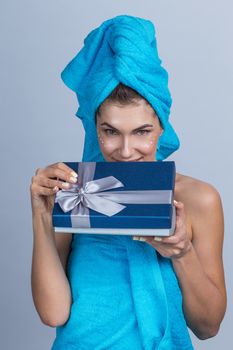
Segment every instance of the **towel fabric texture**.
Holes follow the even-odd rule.
[[[182,296],[177,277],[170,259],[162,257],[152,246],[145,242],[135,241],[129,235],[117,235],[73,234],[70,254],[68,259],[67,272],[72,294],[72,303],[70,317],[64,325],[56,327],[56,337],[50,350],[194,350],[192,345],[182,308]],[[168,120],[171,103],[171,99],[167,84],[167,73],[161,65],[156,46],[154,25],[148,20],[126,15],[121,15],[103,22],[101,26],[92,31],[85,39],[83,48],[78,54],[66,67],[62,73],[62,78],[66,85],[77,93],[79,108],[76,114],[82,120],[86,134],[82,161],[105,161],[99,148],[94,118],[96,109],[120,82],[135,89],[149,101],[156,111],[164,128],[157,152],[157,160],[162,160],[179,148],[179,140]]]

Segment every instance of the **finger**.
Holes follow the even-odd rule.
[[[133,240],[137,240],[146,242],[147,241],[153,241],[154,237],[152,236],[146,236],[142,235],[144,236],[133,236]]]
[[[48,178],[64,180],[64,181],[69,183],[73,183],[73,184],[78,182],[77,177],[73,177],[70,175],[70,171],[69,174],[67,171],[59,169],[60,168],[51,167],[51,166],[44,169],[44,176]]]
[[[180,241],[179,237],[177,237],[174,239],[174,237],[167,237],[151,236],[133,236],[133,240],[146,241],[152,242],[156,241],[156,242],[169,244],[173,245],[179,242]],[[169,238],[173,238],[173,240],[170,241]]]
[[[171,250],[177,249],[177,245],[172,243],[165,243],[162,241],[156,241],[153,239],[147,239],[146,241],[147,243],[152,245],[154,248],[164,250],[165,252]]]
[[[147,241],[153,243],[159,244],[161,245],[166,244],[167,247],[172,247],[176,244],[180,242],[180,237],[176,236],[163,237],[155,236],[140,236],[139,239],[141,241]]]
[[[152,236],[154,237],[149,236],[147,239],[150,241],[154,243],[155,242],[159,242],[157,243],[169,245],[170,244],[171,246],[175,244],[179,243],[180,239],[181,238],[177,235],[173,235],[173,236],[166,237],[162,236],[164,237],[158,236]]]
[[[37,185],[39,184],[34,183],[31,185],[31,189],[32,195],[43,195],[48,196],[53,195],[57,192],[58,188],[59,187],[52,188],[48,188],[41,186]]]
[[[176,213],[179,215],[184,215],[184,204],[183,202],[179,202],[175,200],[173,201],[176,209]]]
[[[35,183],[40,186],[48,188],[52,188],[57,187],[57,189],[61,188],[62,189],[67,189],[71,188],[72,184],[67,182],[59,181],[61,180],[57,179],[56,180],[41,176],[37,176],[35,180]]]
[[[180,240],[180,239],[179,235],[175,234],[174,235],[167,237],[154,237],[154,241],[156,241],[166,244],[173,244],[173,245],[178,243]]]
[[[148,240],[148,236],[138,236],[140,235],[136,236],[135,235],[133,236],[132,237],[133,240],[144,241]]]
[[[71,168],[64,163],[62,162],[57,162],[59,163],[52,164],[52,167],[58,168],[66,172],[71,176],[76,177],[78,177],[78,173],[76,172]]]
[[[135,240],[140,240],[140,236],[132,236],[132,239]]]
[[[174,204],[176,209],[176,228],[179,228],[185,221],[185,212],[184,203],[180,202],[178,202],[174,200]]]

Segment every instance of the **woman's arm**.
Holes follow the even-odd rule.
[[[148,236],[145,240],[150,244],[163,256],[171,259],[182,291],[183,299],[183,308],[187,324],[189,327],[199,339],[206,339],[215,336],[217,333],[226,310],[226,294],[222,255],[224,224],[222,207],[220,197],[218,193],[210,184],[196,182],[183,191],[183,202],[175,202],[176,210],[176,229],[174,235],[169,237],[159,237],[159,242]],[[191,218],[193,238],[191,243],[187,230],[185,211]]]
[[[218,331],[226,309],[226,292],[222,256],[222,252],[224,229],[224,223],[222,206],[220,197],[217,191],[211,186],[207,184],[199,184],[199,190],[194,193],[189,197],[192,201],[192,206],[190,202],[193,237],[190,248],[182,257],[172,257],[173,266],[176,272],[183,295],[183,307],[187,323],[189,327],[199,339],[204,339],[215,336]]]
[[[43,323],[52,327],[55,327],[65,323],[69,317],[71,304],[71,292],[69,282],[66,276],[63,264],[62,263],[57,250],[54,230],[52,225],[51,216],[40,214],[33,214],[33,250],[31,276],[31,283],[33,300],[38,313]]]

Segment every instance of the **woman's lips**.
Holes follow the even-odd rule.
[[[140,157],[140,158],[133,160],[128,160],[126,161],[125,162],[132,162],[139,161],[144,157]],[[113,160],[117,161],[118,162],[122,162],[120,161],[124,162],[123,160],[118,160],[113,158]]]

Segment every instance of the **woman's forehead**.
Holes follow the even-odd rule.
[[[129,118],[145,120],[145,119],[149,119],[153,120],[156,114],[155,113],[154,109],[149,105],[141,100],[138,104],[135,103],[123,105],[117,104],[111,104],[109,103],[103,106],[101,110],[101,117],[110,119]]]

